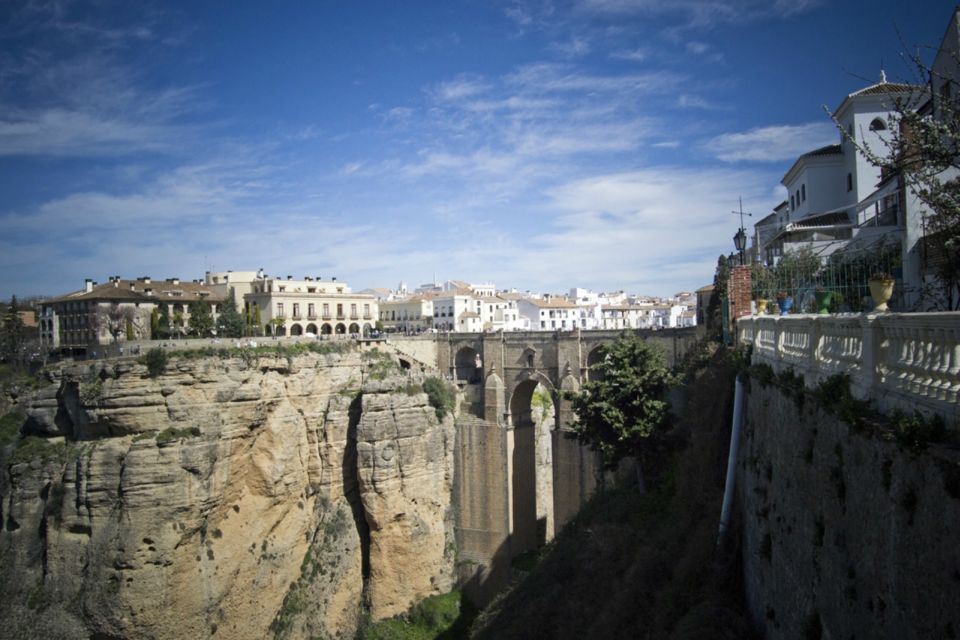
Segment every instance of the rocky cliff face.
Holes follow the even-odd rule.
[[[69,367],[49,373],[50,385],[33,400],[23,431],[34,435],[7,449],[0,487],[0,569],[5,577],[0,588],[0,618],[29,637],[46,630],[58,636],[164,638],[352,637],[364,604],[375,618],[396,614],[423,597],[449,589],[452,572],[450,505],[452,422],[440,423],[417,382],[396,372],[384,358],[346,351],[288,357],[173,358],[163,374],[152,379],[144,366],[133,363]]]

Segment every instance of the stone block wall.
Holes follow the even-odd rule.
[[[858,432],[822,409],[810,395],[799,405],[773,385],[765,388],[752,379],[746,402],[738,475],[746,598],[755,623],[769,640],[803,638],[879,639],[884,638],[955,638],[960,629],[960,452],[946,447],[933,447],[921,453],[903,449],[878,435]]]

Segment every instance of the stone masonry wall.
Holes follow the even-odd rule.
[[[768,639],[821,638],[856,639],[955,638],[960,629],[960,454],[944,446],[921,452],[906,451],[879,436],[856,432],[820,407],[810,395],[799,405],[775,386],[764,387],[752,379],[746,403],[738,473],[746,595],[753,619]]]

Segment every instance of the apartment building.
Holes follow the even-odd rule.
[[[251,317],[259,317],[263,335],[274,336],[327,335],[334,334],[368,335],[374,328],[379,314],[377,298],[372,295],[353,293],[347,284],[334,279],[324,280],[307,277],[301,280],[294,280],[291,275],[284,279],[265,276],[253,282],[251,292],[243,296],[244,304]]]

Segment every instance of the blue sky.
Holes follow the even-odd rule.
[[[448,0],[432,2],[54,2],[9,0],[0,5],[0,289],[0,295],[58,295],[81,287],[84,276],[104,281],[109,275],[196,278],[208,270],[265,270],[276,275],[339,277],[356,289],[455,278],[523,289],[563,291],[572,286],[666,295],[710,283],[717,255],[731,252],[737,199],[761,217],[784,197],[779,180],[797,154],[838,139],[822,108],[877,80],[881,60],[891,80],[913,78],[901,52],[919,45],[925,59],[942,38],[954,3],[936,0],[921,3],[794,0]]]

